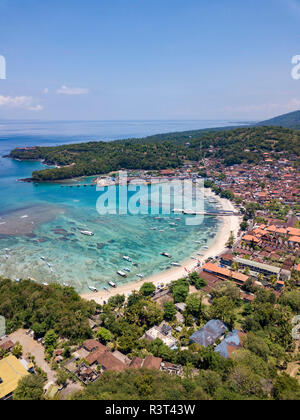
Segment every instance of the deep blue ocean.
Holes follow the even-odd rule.
[[[0,275],[12,278],[33,278],[40,282],[54,282],[72,285],[81,293],[88,291],[88,285],[101,289],[111,280],[118,284],[137,280],[137,273],[147,276],[169,268],[171,261],[178,262],[186,259],[214,240],[220,223],[217,219],[208,218],[199,226],[186,226],[184,216],[176,217],[172,214],[158,218],[152,215],[99,215],[96,209],[96,204],[100,194],[96,187],[78,188],[63,188],[58,184],[35,184],[19,182],[18,179],[29,177],[34,170],[43,168],[43,164],[36,162],[20,162],[2,157],[15,147],[37,145],[46,146],[95,140],[107,141],[111,140],[146,136],[154,134],[233,125],[238,123],[230,121],[138,121],[76,122],[0,121]],[[127,279],[119,278],[116,272],[125,268],[131,269]],[[121,258],[125,255],[130,256],[136,265],[129,265]],[[93,231],[94,237],[84,236],[79,232],[83,229]],[[172,260],[168,260],[161,256],[160,252],[169,252],[172,256]],[[205,203],[209,207],[214,203]]]

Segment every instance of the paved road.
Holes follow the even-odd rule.
[[[39,367],[48,374],[48,381],[56,381],[56,375],[55,371],[51,370],[50,366],[44,359],[44,349],[43,345],[34,340],[32,337],[26,335],[26,330],[20,329],[15,332],[9,335],[9,339],[11,339],[14,343],[18,342],[22,345],[23,349],[23,356],[25,359],[28,353],[29,353],[35,357],[35,361],[38,367]]]

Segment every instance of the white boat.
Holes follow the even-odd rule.
[[[87,231],[84,230],[80,231],[80,233],[86,236],[94,236],[94,233],[91,231]]]
[[[150,230],[155,231],[157,230],[157,227],[154,227],[150,228]]]
[[[102,288],[106,291],[108,291],[108,288],[105,286]]]
[[[199,241],[193,241],[197,244],[201,244],[203,242]]]
[[[168,224],[171,226],[176,226],[176,223],[172,223],[174,222]]]
[[[181,264],[174,262],[172,262],[171,265],[177,267],[181,267]]]
[[[129,272],[130,272],[132,271],[128,268],[124,268],[124,271]]]
[[[145,277],[141,274],[137,274],[137,277],[141,278]]]
[[[42,256],[39,258],[44,261],[46,261],[46,257]]]
[[[161,255],[168,258],[171,258],[171,255],[165,252],[162,252]]]
[[[164,230],[159,230],[159,232],[164,232]]]
[[[15,282],[19,283],[21,281],[19,280],[21,279],[17,278],[16,277]]]
[[[209,247],[208,246],[204,246],[203,249],[209,249]]]
[[[127,256],[123,256],[123,259],[129,262],[132,262],[131,258]]]
[[[43,282],[42,285],[45,286],[49,286],[49,284],[45,282]]]
[[[108,281],[109,286],[114,287],[112,288],[116,288],[116,284],[114,282],[110,281],[109,283]]]
[[[117,270],[117,274],[122,277],[125,278],[127,277],[126,273],[124,273],[124,272],[119,270],[118,272]]]
[[[191,258],[192,260],[196,260],[197,258],[193,256]]]
[[[70,286],[66,283],[63,283],[64,288],[65,287],[69,287]]]
[[[91,291],[96,293],[97,291],[98,293],[98,289],[92,286],[88,286],[88,287]]]

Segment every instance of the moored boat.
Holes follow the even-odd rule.
[[[88,286],[88,287],[92,292],[97,293],[98,291],[99,290],[95,287],[93,286]]]
[[[87,236],[94,236],[94,233],[91,231],[83,230],[79,232],[82,233],[80,234]]]
[[[162,252],[161,255],[168,258],[171,258],[171,255],[165,252]]]
[[[122,277],[125,278],[127,277],[126,273],[122,272],[124,271],[119,270],[118,272],[117,270],[117,274]]]

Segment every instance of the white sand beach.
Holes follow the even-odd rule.
[[[197,260],[192,260],[191,258],[181,263],[181,267],[175,267],[146,278],[136,282],[132,282],[119,286],[115,289],[105,290],[94,293],[86,293],[81,295],[81,297],[87,300],[93,300],[99,304],[103,304],[103,302],[108,300],[112,296],[119,294],[123,294],[127,297],[134,291],[138,291],[145,282],[152,282],[156,285],[165,285],[171,282],[187,275],[187,271],[191,272],[197,268],[198,259],[202,264],[208,257],[215,257],[223,253],[226,248],[226,244],[232,231],[236,239],[237,237],[241,220],[239,216],[225,216],[220,218],[222,219],[223,223],[218,233],[212,246],[207,250],[201,250],[202,256],[197,256]],[[214,194],[211,190],[205,190],[206,198],[213,197],[219,201],[223,209],[236,211],[232,203],[226,199],[222,199]]]

